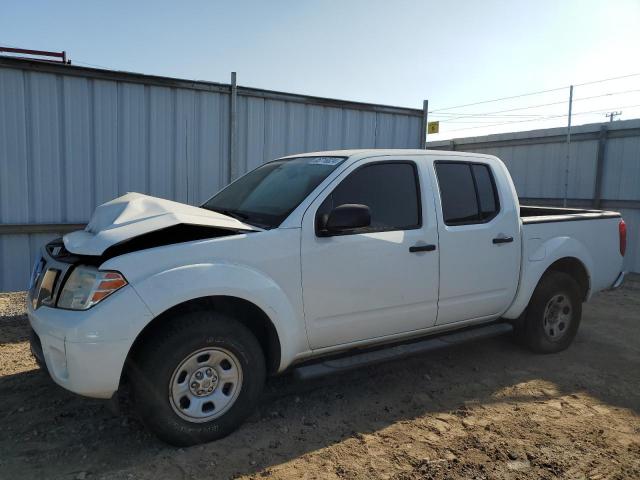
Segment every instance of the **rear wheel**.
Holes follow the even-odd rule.
[[[523,341],[534,351],[540,353],[554,353],[566,349],[572,342],[578,330],[582,314],[582,300],[578,283],[567,273],[552,271],[545,274],[539,283],[534,292],[525,315],[520,334]]]
[[[259,399],[265,380],[265,361],[261,347],[251,332],[237,320],[217,313],[200,311],[182,314],[172,319],[159,331],[147,338],[130,366],[131,389],[138,412],[144,423],[161,439],[171,444],[185,446],[215,440],[233,432],[251,412]]]

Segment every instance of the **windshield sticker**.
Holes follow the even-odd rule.
[[[335,166],[342,162],[345,158],[337,157],[315,157],[308,163],[311,165],[324,165]]]

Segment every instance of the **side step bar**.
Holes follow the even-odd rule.
[[[437,350],[450,346],[492,337],[508,333],[513,331],[513,326],[508,323],[497,323],[453,332],[411,343],[401,344],[394,346],[322,361],[301,366],[294,369],[293,373],[296,380],[307,380],[381,363],[409,356]]]

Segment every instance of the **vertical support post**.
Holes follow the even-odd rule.
[[[423,104],[422,121],[421,135],[420,148],[422,149],[426,149],[427,137],[428,115],[428,100],[423,100]]]
[[[564,189],[563,206],[567,207],[568,188],[569,176],[570,154],[571,127],[572,109],[573,86],[571,84],[569,92],[569,100],[568,123],[567,127],[566,150],[566,161],[565,170]]]
[[[237,144],[237,93],[236,72],[232,72],[231,75],[230,96],[229,125],[229,154],[228,183],[236,179],[238,175]]]
[[[601,198],[602,184],[606,151],[606,146],[608,134],[608,129],[606,125],[601,125],[598,140],[598,146],[596,164],[596,170],[594,183],[593,208],[599,209],[601,205]]]

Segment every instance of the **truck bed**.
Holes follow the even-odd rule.
[[[525,224],[546,223],[572,221],[589,220],[608,218],[616,218],[621,216],[618,212],[596,210],[567,208],[540,206],[532,206],[520,205],[520,216],[524,225]]]
[[[591,293],[611,287],[620,275],[622,257],[621,253],[620,216],[619,212],[582,209],[529,206],[521,206],[520,211],[522,226],[522,267],[521,280],[524,286],[524,291],[531,292],[535,289],[537,282],[551,261],[555,259],[568,258],[579,259],[580,263],[587,273],[588,280],[587,299]],[[525,308],[524,301],[518,308]]]

